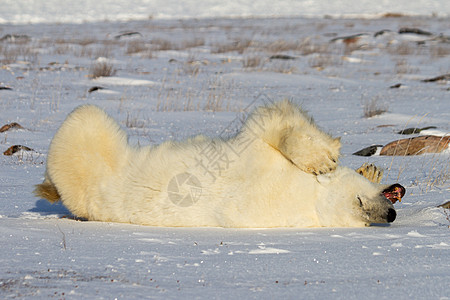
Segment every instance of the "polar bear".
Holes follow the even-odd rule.
[[[395,221],[396,213],[392,203],[404,196],[405,190],[399,183],[391,186],[379,184],[381,172],[372,166],[360,169],[359,173],[337,164],[341,148],[340,139],[332,137],[318,128],[310,117],[300,107],[289,101],[283,101],[258,107],[247,119],[238,133],[229,138],[212,138],[197,136],[182,142],[168,141],[156,146],[137,147],[128,144],[127,135],[114,120],[98,107],[91,105],[80,106],[69,115],[55,135],[49,148],[45,178],[44,182],[36,186],[35,194],[52,202],[60,201],[77,217],[88,220],[129,223],[154,226],[267,228],[272,227],[355,227]]]

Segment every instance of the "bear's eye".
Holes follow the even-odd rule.
[[[360,207],[364,206],[363,205],[362,201],[360,197],[361,196],[357,196],[358,202],[359,200]]]

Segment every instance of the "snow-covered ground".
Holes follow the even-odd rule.
[[[296,16],[319,17],[327,16],[344,17],[352,17],[359,16],[372,17],[381,15],[385,13],[401,13],[407,15],[425,15],[450,16],[450,2],[445,0],[431,0],[399,1],[381,0],[377,1],[367,0],[280,0],[275,2],[268,0],[255,0],[251,1],[233,0],[226,1],[220,0],[186,0],[182,1],[172,0],[102,0],[98,1],[86,0],[41,0],[37,1],[21,0],[2,0],[2,10],[0,14],[0,23],[12,23],[16,24],[61,22],[66,23],[77,23],[97,21],[123,21],[134,20],[194,18],[229,17],[289,17]]]
[[[449,299],[450,264],[449,211],[436,206],[449,201],[449,152],[408,157],[354,156],[353,152],[374,144],[383,145],[406,136],[396,133],[405,128],[435,126],[434,132],[447,135],[450,130],[449,79],[427,82],[423,80],[450,73],[450,23],[448,1],[417,1],[393,7],[369,6],[367,11],[361,8],[365,1],[354,2],[361,9],[333,9],[333,5],[352,2],[339,1],[317,8],[309,5],[312,17],[230,18],[188,18],[197,16],[268,15],[260,10],[231,1],[226,14],[202,5],[184,6],[164,1],[166,12],[140,12],[154,19],[142,18],[135,11],[145,1],[137,1],[130,21],[116,23],[117,1],[78,1],[72,6],[35,4],[15,0],[0,11],[0,102],[0,127],[17,121],[22,127],[0,132],[1,152],[16,144],[34,149],[0,157],[0,298],[59,299],[215,298],[368,299]],[[342,164],[355,168],[368,161],[386,169],[383,183],[398,182],[408,189],[403,201],[395,204],[399,216],[390,226],[374,226],[366,228],[274,229],[159,228],[120,224],[76,221],[63,216],[71,216],[61,204],[52,205],[32,195],[33,185],[42,182],[48,145],[53,135],[67,114],[78,105],[92,103],[102,107],[122,124],[134,144],[156,144],[169,139],[179,140],[198,133],[214,136],[230,134],[238,125],[241,116],[257,105],[287,97],[301,104],[324,130],[342,138]],[[414,16],[367,18],[322,18],[331,12],[335,15],[398,12]],[[280,1],[269,15],[297,15],[286,8],[290,1]],[[105,72],[112,67],[111,76],[93,79],[94,69]],[[364,109],[388,111],[370,118],[364,117]],[[398,33],[401,28],[418,29],[432,34]],[[82,3],[92,8],[84,19],[78,16]],[[358,35],[354,43],[340,37]],[[80,23],[96,15],[95,23]],[[74,11],[73,19],[64,14]],[[177,18],[162,19],[166,14]]]

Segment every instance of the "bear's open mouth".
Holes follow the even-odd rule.
[[[395,203],[398,201],[400,201],[401,203],[402,198],[405,194],[405,188],[399,184],[395,184],[390,186],[382,192],[384,196],[394,204]]]

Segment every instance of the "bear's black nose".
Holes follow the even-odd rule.
[[[395,210],[390,208],[388,211],[387,220],[389,223],[393,222],[396,218],[396,212]]]

